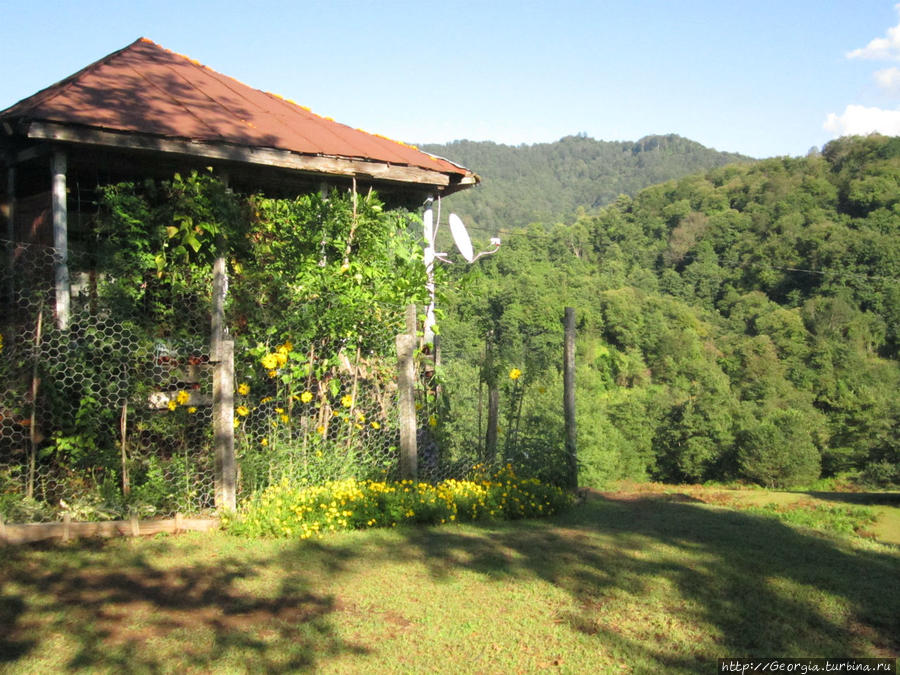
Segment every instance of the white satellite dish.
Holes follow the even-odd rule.
[[[471,263],[474,259],[474,252],[470,237],[464,225],[459,217],[455,214],[451,213],[449,217],[449,224],[454,242],[460,253],[467,262]]]

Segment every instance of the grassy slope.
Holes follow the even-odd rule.
[[[534,672],[545,668],[566,672],[628,671],[711,672],[716,656],[887,656],[899,653],[900,549],[863,541],[827,537],[796,529],[772,519],[702,503],[690,494],[632,493],[595,498],[552,521],[346,533],[315,542],[243,540],[212,534],[0,551],[0,668],[14,672],[44,672],[74,669],[97,671],[292,671],[310,666],[324,672]]]

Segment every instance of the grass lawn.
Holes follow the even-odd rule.
[[[714,672],[717,656],[898,656],[900,642],[900,547],[864,538],[824,535],[729,503],[720,490],[667,488],[595,495],[566,514],[544,521],[349,532],[309,541],[240,539],[219,533],[0,549],[0,672],[290,672],[300,670],[361,673],[402,672]],[[883,506],[896,516],[898,506]]]

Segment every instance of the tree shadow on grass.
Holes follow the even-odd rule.
[[[867,492],[804,491],[808,495],[825,501],[836,502],[842,502],[855,505],[869,506],[870,505],[882,505],[900,507],[900,492],[877,491]]]
[[[646,663],[686,670],[708,667],[712,658],[734,656],[896,656],[900,647],[900,556],[889,553],[852,549],[844,542],[801,532],[769,518],[689,504],[655,495],[627,501],[598,498],[553,521],[485,526],[472,533],[436,528],[407,531],[407,542],[420,551],[433,576],[442,577],[461,567],[490,577],[533,576],[566,590],[576,602],[559,617],[575,630],[594,637],[606,648],[626,654],[641,654]],[[648,608],[642,625],[642,605]],[[622,596],[632,599],[621,605]]]
[[[406,593],[420,594],[415,578],[462,580],[459,592],[471,592],[468,574],[494,583],[501,594],[522,583],[539,582],[531,610],[545,614],[547,636],[560,624],[597,647],[597,651],[627,669],[692,672],[709,669],[712,658],[735,656],[896,656],[900,631],[900,555],[892,551],[855,549],[844,541],[807,534],[769,518],[676,500],[673,496],[649,495],[633,500],[594,499],[555,519],[447,527],[416,527],[344,535],[315,542],[257,542],[224,537],[92,544],[88,541],[60,549],[32,547],[0,550],[0,665],[28,669],[38,660],[46,664],[48,648],[60,649],[59,669],[146,671],[179,670],[243,670],[285,672],[324,667],[346,656],[383,657],[396,649],[393,639],[416,627],[395,601]],[[413,579],[411,587],[380,589],[356,597],[348,588],[398,577]],[[376,627],[348,640],[346,623]],[[542,601],[541,583],[562,591],[553,602]],[[346,588],[339,597],[327,589]]]
[[[42,561],[34,546],[2,551],[0,610],[0,663],[25,665],[47,640],[56,635],[68,645],[60,669],[97,669],[121,671],[206,670],[223,667],[278,673],[313,668],[320,657],[366,651],[337,637],[329,616],[338,609],[335,597],[315,592],[308,580],[296,571],[284,574],[280,560],[241,556],[220,556],[207,563],[190,562],[182,566],[160,568],[153,553],[165,554],[166,544],[160,541],[130,551],[125,547],[81,542],[65,549],[63,556],[51,546],[44,547],[51,555]],[[269,566],[278,566],[279,587],[262,590],[248,586]]]

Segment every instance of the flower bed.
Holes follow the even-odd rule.
[[[378,527],[390,527],[405,523],[439,524],[484,520],[503,520],[549,516],[569,506],[573,496],[560,488],[531,479],[516,478],[509,468],[490,477],[477,477],[467,480],[449,480],[434,484],[406,480],[398,482],[363,481],[352,479],[331,482],[315,486],[298,486],[285,482],[271,486],[249,501],[237,513],[223,517],[223,526],[233,533],[241,535],[310,538],[334,531]]]

